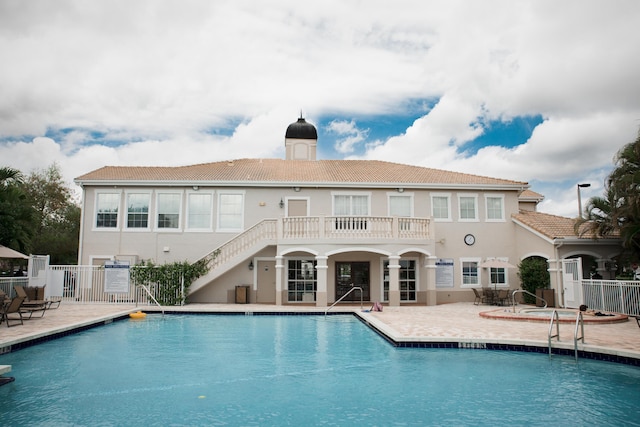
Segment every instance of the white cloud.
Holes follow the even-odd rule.
[[[636,37],[640,6],[636,0],[525,1],[489,0],[483,2],[402,0],[390,7],[388,2],[377,0],[364,3],[337,0],[304,4],[287,0],[271,0],[256,7],[254,2],[240,0],[92,1],[71,0],[26,2],[7,0],[0,2],[0,49],[3,53],[0,86],[0,163],[27,171],[58,162],[67,180],[107,164],[185,164],[241,157],[282,157],[284,132],[301,108],[310,120],[326,116],[345,117],[336,121],[337,153],[415,164],[533,182],[535,190],[546,193],[545,210],[573,216],[576,182],[586,179],[603,179],[618,148],[635,138],[640,119],[640,38]],[[522,115],[540,115],[545,119],[525,144],[514,148],[488,147],[473,153],[467,143],[484,132],[479,123]],[[352,117],[396,114],[400,106],[416,99],[438,99],[436,106],[404,131],[386,140],[372,140]],[[105,140],[126,142],[118,146],[92,145],[94,131],[106,135]]]

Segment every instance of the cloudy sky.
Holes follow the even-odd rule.
[[[530,182],[532,190],[546,195],[540,211],[572,217],[578,215],[576,183],[592,183],[581,196],[602,195],[604,181],[619,147],[636,139],[640,123],[640,2],[634,0],[431,1],[333,0],[306,2],[287,0],[138,0],[48,1],[0,0],[0,166],[10,166],[27,173],[57,163],[70,185],[75,177],[105,165],[181,165],[248,157],[284,157],[284,131],[301,113],[319,129],[319,159],[377,159]]]

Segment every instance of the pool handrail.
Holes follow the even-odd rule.
[[[161,305],[152,294],[148,288],[144,285],[140,284],[136,286],[138,286],[142,288],[159,308],[161,309],[162,313],[163,317],[164,315],[164,310],[162,306]],[[137,300],[136,302],[136,307],[137,305]]]
[[[541,308],[547,308],[547,304],[546,300],[528,291],[521,289],[516,289],[518,290],[514,290],[511,294],[511,300],[514,314],[516,311],[516,305],[515,294],[518,293],[525,293],[534,297],[540,300],[544,303],[544,307]]]
[[[344,298],[356,289],[360,291],[360,295],[361,309],[362,311],[363,305],[363,291],[361,287],[353,286],[353,284],[351,284],[351,289],[347,292],[330,306],[326,309],[324,315],[326,316],[329,310],[344,299]]]

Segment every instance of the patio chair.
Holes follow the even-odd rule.
[[[11,325],[10,322],[12,320],[19,320],[21,326],[23,323],[23,319],[21,307],[24,301],[24,297],[16,296],[11,301],[11,302],[2,306],[2,310],[0,322],[5,321],[8,327],[15,326],[18,324]],[[18,319],[13,319],[8,316],[15,313],[17,313],[19,317]]]
[[[18,297],[22,297],[23,301],[20,309],[22,313],[29,314],[27,320],[31,319],[35,312],[41,312],[41,315],[38,317],[43,317],[47,309],[50,307],[51,303],[50,301],[42,300],[30,300],[27,293],[21,285],[14,285],[14,289]]]
[[[474,293],[475,298],[474,303],[474,305],[478,305],[481,303],[482,303],[486,302],[486,298],[484,296],[482,292],[475,288],[471,288]]]
[[[497,293],[496,298],[496,302],[497,304],[502,306],[507,304],[509,299],[509,291],[507,290],[499,290]]]

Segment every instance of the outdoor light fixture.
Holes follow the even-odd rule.
[[[300,187],[295,187],[293,188],[295,192],[299,192],[300,191]]]
[[[249,271],[250,270],[253,270],[254,268],[253,261],[251,260],[248,266]]]
[[[400,193],[403,193],[404,192],[404,188],[399,188],[396,190]]]
[[[279,206],[281,209],[284,208],[285,204],[282,198],[281,199],[279,203]]]
[[[591,184],[589,183],[584,183],[580,184],[577,184],[578,207],[579,217],[579,218],[583,218],[582,211],[581,191],[579,190],[582,188],[587,188],[591,186]]]

